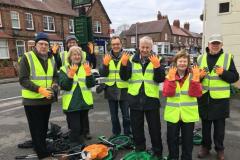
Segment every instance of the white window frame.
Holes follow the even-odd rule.
[[[43,26],[44,31],[53,32],[55,32],[55,21],[53,16],[44,15],[43,18]],[[53,21],[53,30],[50,29],[50,25],[49,20],[51,17]],[[47,25],[47,29],[44,28],[45,26],[44,25],[45,21],[44,23],[44,18],[45,18],[48,20],[46,21]]]
[[[34,28],[33,17],[31,13],[25,13],[25,23],[26,25],[26,21],[31,21],[32,27],[31,28],[27,28],[26,26],[26,29],[30,30],[34,30]],[[31,18],[29,19],[27,19],[28,14]]]
[[[23,40],[16,40],[16,48],[18,58],[19,56],[19,52],[18,47],[23,47],[24,49],[24,53],[22,53],[23,55],[26,51],[25,41]],[[23,42],[23,45],[18,45],[17,42]]]
[[[0,27],[3,27],[1,15],[1,11],[0,14]]]
[[[74,23],[74,19],[69,19],[69,33],[75,33]],[[72,32],[71,30],[72,28]]]
[[[136,42],[136,36],[131,36],[131,44],[135,44]]]
[[[9,59],[11,57],[9,56],[9,47],[8,47],[8,40],[7,39],[0,39],[0,41],[6,41],[6,46],[1,46],[1,44],[0,44],[0,48],[6,48],[7,51],[7,57],[2,57],[0,56],[0,59]],[[0,54],[0,55],[2,55]]]
[[[168,34],[166,32],[164,36],[165,41],[169,40],[168,39]]]
[[[100,21],[95,21],[94,27],[95,27],[94,33],[102,33],[102,25]]]
[[[15,29],[20,29],[21,28],[20,23],[19,13],[16,11],[10,11],[11,20],[12,28]],[[16,27],[15,25],[14,27],[12,21],[14,20],[18,21],[18,26]],[[12,13],[13,14],[16,14],[17,18],[13,17]]]
[[[176,36],[173,36],[173,42],[176,43]]]
[[[51,46],[56,43],[57,44],[60,46],[59,51],[60,52],[64,51],[64,45],[62,41],[50,41],[50,46]]]

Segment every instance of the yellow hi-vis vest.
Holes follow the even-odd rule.
[[[68,59],[69,52],[67,51],[62,51],[64,52],[60,52],[60,57],[62,62],[62,66],[68,65],[69,64]],[[82,62],[85,62],[86,58],[86,52],[82,51],[83,58],[82,56],[83,59]]]
[[[119,73],[120,71],[121,61],[118,62],[117,66],[115,66],[115,64],[113,60],[111,60],[109,64],[109,73],[108,77],[105,77],[104,81],[107,86],[113,86],[116,82],[117,87],[120,88],[127,88],[128,86],[128,82],[121,80]]]
[[[77,84],[79,84],[82,94],[84,100],[86,104],[91,105],[93,104],[93,98],[92,93],[90,88],[87,88],[86,83],[86,74],[84,69],[82,65],[81,65],[79,69],[77,74],[74,75],[72,88],[71,89],[70,91],[63,91],[62,102],[62,106],[63,110],[68,110],[71,100],[73,96],[73,94],[77,86]],[[61,70],[65,73],[67,74],[68,66],[66,65],[62,67],[61,66]]]
[[[190,76],[188,76],[184,83],[182,87],[180,87],[179,82],[176,81],[176,86],[177,84],[175,96],[173,97],[167,97],[166,105],[164,113],[164,120],[168,121],[169,122],[176,123],[180,120],[181,120],[186,123],[189,122],[194,122],[199,121],[199,114],[198,109],[197,98],[196,97],[192,97],[188,95],[189,86],[190,82]]]
[[[155,82],[154,83],[153,77],[154,75],[153,66],[151,62],[147,65],[144,75],[142,72],[142,68],[141,64],[132,62],[132,73],[131,77],[128,82],[129,82],[128,89],[128,93],[134,96],[138,95],[142,84],[143,82],[145,93],[148,97],[159,98],[159,84]]]
[[[52,56],[52,58],[48,58],[48,67],[47,72],[46,74],[42,66],[42,65],[33,51],[29,51],[31,52],[25,53],[25,54],[27,58],[29,66],[30,66],[30,81],[34,83],[34,84],[38,86],[47,88],[51,87],[53,78],[55,61],[54,60]],[[43,98],[45,97],[36,92],[31,91],[24,88],[22,90],[22,96],[23,98],[34,99],[38,99]]]
[[[203,88],[203,94],[209,91],[211,98],[215,99],[228,98],[230,97],[230,84],[222,80],[214,71],[214,69],[206,76],[205,77],[202,82]],[[230,69],[229,68],[232,56],[233,55],[224,53],[222,54],[221,54],[217,61],[216,65],[223,67],[226,70]],[[198,64],[200,67],[202,69],[206,67],[208,67],[207,62],[207,54],[205,53],[198,58]]]

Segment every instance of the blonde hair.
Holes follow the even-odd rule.
[[[67,59],[70,64],[71,64],[71,56],[73,52],[76,52],[80,54],[81,58],[81,64],[83,61],[83,55],[82,48],[77,46],[73,46],[69,49],[68,54],[69,52],[68,57]]]

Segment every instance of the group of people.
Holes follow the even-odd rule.
[[[161,57],[152,52],[153,40],[149,37],[145,36],[140,39],[138,50],[133,54],[128,53],[123,51],[121,39],[115,35],[111,39],[111,51],[104,55],[102,64],[99,70],[105,84],[104,95],[108,101],[112,125],[112,138],[121,134],[133,137],[136,152],[141,152],[146,150],[146,141],[144,133],[144,114],[147,121],[152,146],[151,151],[153,155],[154,159],[162,159],[163,146],[161,135],[160,110],[160,91],[159,84],[163,82],[163,89],[162,94],[166,99],[166,105],[164,111],[164,119],[167,123],[167,141],[169,154],[168,155],[168,160],[192,160],[193,140],[193,135],[194,125],[201,117],[203,138],[201,148],[198,155],[199,158],[204,158],[210,153],[211,147],[211,125],[214,124],[214,142],[218,160],[224,160],[224,147],[225,119],[229,117],[230,84],[235,82],[240,78],[233,62],[232,55],[223,52],[222,47],[223,43],[221,35],[212,35],[209,40],[208,46],[205,53],[198,58],[198,65],[191,66],[189,54],[184,50],[179,51],[175,56],[173,63],[167,72],[161,62]],[[58,47],[54,45],[50,50],[48,36],[44,33],[38,33],[35,39],[35,48],[31,51],[24,54],[20,63],[20,72],[19,77],[20,83],[23,87],[22,91],[23,103],[25,110],[34,147],[39,159],[52,159],[51,155],[46,148],[46,137],[49,118],[51,110],[51,105],[54,100],[54,89],[57,85],[63,90],[62,97],[62,108],[66,116],[67,123],[70,130],[69,138],[72,143],[84,143],[84,139],[90,139],[89,128],[88,111],[93,108],[93,97],[91,91],[91,87],[95,86],[95,80],[91,72],[91,64],[88,63],[86,54],[78,44],[75,36],[70,36],[66,38],[67,50],[58,54]],[[179,153],[179,138],[180,130],[182,137],[182,153],[180,157]],[[122,114],[123,129],[122,130],[118,114],[119,107]]]

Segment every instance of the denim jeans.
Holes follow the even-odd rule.
[[[121,128],[119,119],[118,114],[118,106],[120,106],[121,111],[122,115],[123,125],[124,134],[127,135],[131,134],[130,123],[129,111],[128,102],[126,101],[108,100],[110,110],[112,126],[112,132],[114,135],[118,135],[121,134]]]

